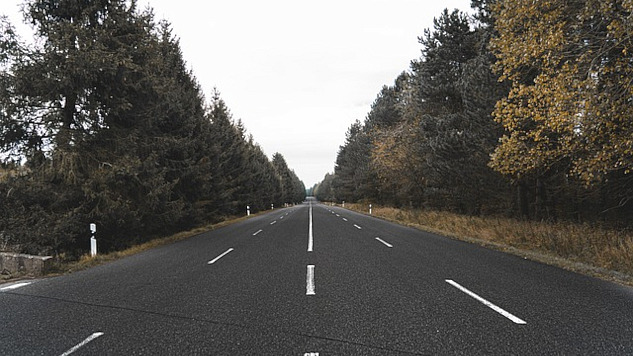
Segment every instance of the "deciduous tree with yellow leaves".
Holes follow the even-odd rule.
[[[573,1],[555,0],[507,0],[497,2],[493,7],[498,35],[492,41],[492,48],[498,59],[496,69],[514,84],[509,95],[497,104],[494,115],[507,131],[492,157],[491,167],[518,180],[529,177],[535,179],[555,173],[563,174],[570,178],[579,178],[588,185],[618,179],[621,197],[631,196],[633,189],[633,66],[633,16],[633,0],[600,1],[596,0]]]

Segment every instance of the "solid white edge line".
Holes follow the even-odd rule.
[[[390,248],[391,248],[394,246],[390,244],[378,237],[376,237],[376,241],[377,240],[385,245]]]
[[[358,225],[354,224],[354,228],[355,227],[360,230],[361,229],[363,229]]]
[[[500,314],[517,324],[527,324],[525,321],[515,316],[490,302],[467,289],[456,282],[452,281],[454,280],[447,279],[446,282],[452,285],[456,288],[467,294],[495,311]]]
[[[227,254],[234,250],[233,248],[229,248],[229,249],[220,255],[218,256],[214,259],[208,262],[208,264],[212,264],[214,263],[223,257]]]
[[[315,266],[313,265],[308,265],[307,267],[306,288],[306,295],[315,295],[314,274],[314,270]]]
[[[20,283],[17,283],[6,287],[0,288],[0,291],[5,291],[12,290],[28,285],[32,283],[30,282],[24,282]]]
[[[309,227],[308,242],[308,246],[307,251],[312,253],[313,249],[313,219],[312,208],[312,204],[310,201],[309,220]]]
[[[67,351],[62,354],[61,356],[67,356],[73,353],[90,342],[105,334],[102,332],[97,332],[95,333],[94,333],[83,341]]]
[[[256,231],[258,232],[253,233],[253,236],[255,236],[264,231],[260,229],[261,230]]]

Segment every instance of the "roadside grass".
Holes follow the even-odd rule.
[[[553,223],[529,221],[498,217],[484,217],[468,216],[445,212],[418,210],[409,210],[380,206],[372,206],[372,215],[387,220],[426,231],[500,250],[544,263],[554,265],[577,272],[633,286],[633,232],[601,228],[584,224],[576,224],[565,222]],[[369,206],[362,204],[352,204],[346,203],[344,208],[367,214]]]
[[[42,277],[48,277],[70,273],[87,269],[146,251],[157,247],[166,245],[190,238],[194,236],[226,226],[231,225],[268,212],[269,211],[264,211],[253,214],[249,217],[244,216],[238,217],[230,217],[216,224],[211,224],[199,227],[186,231],[180,232],[170,236],[154,239],[139,245],[136,245],[124,250],[103,254],[98,254],[94,257],[88,254],[82,255],[78,261],[66,261],[63,257],[55,259],[49,271]]]

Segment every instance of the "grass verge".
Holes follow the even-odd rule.
[[[627,285],[633,286],[633,233],[629,231],[611,230],[583,224],[538,222],[496,217],[476,217],[443,212],[419,210],[407,210],[381,206],[372,206],[372,215],[383,219],[452,238],[481,245],[517,255],[533,260],[557,266],[562,268]],[[367,205],[346,203],[345,208],[367,214],[368,209]]]
[[[246,220],[251,217],[241,216],[243,217],[230,217],[218,223],[203,226],[190,230],[177,233],[173,235],[161,238],[157,238],[142,244],[134,246],[121,251],[117,251],[105,254],[99,254],[93,257],[88,254],[84,255],[77,261],[66,261],[62,259],[56,259],[47,273],[41,277],[50,277],[74,272],[87,269],[123,258],[137,254],[150,249],[184,240],[203,233]],[[25,279],[32,278],[32,276],[24,275],[5,275],[0,278],[0,283]],[[251,214],[252,217],[269,212],[264,211],[256,214]]]

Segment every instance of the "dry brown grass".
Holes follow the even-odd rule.
[[[444,212],[398,209],[389,207],[373,206],[371,215],[395,222],[458,239],[476,243],[575,271],[627,284],[633,286],[633,233],[599,228],[587,225],[568,223],[546,223],[494,217],[474,217]],[[368,205],[354,204],[346,204],[346,208],[368,214]]]

